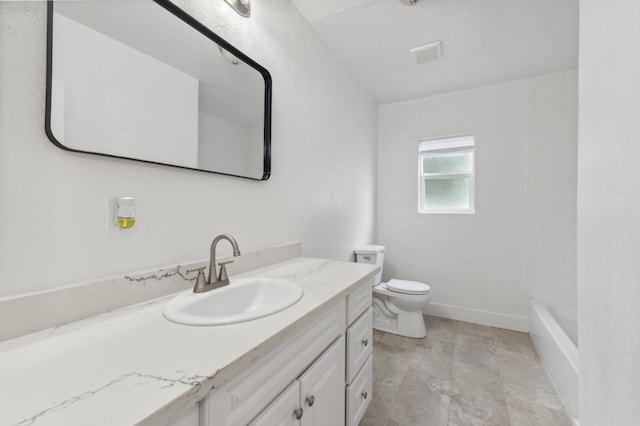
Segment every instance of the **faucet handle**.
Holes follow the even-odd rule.
[[[228,283],[229,280],[228,275],[226,269],[226,264],[235,263],[233,262],[235,261],[231,260],[229,261],[217,263],[220,267],[218,278],[218,281],[225,281]]]
[[[193,291],[197,293],[203,292],[207,283],[203,270],[206,269],[206,265],[205,267],[201,267],[188,270],[187,269],[187,273],[191,273],[197,271],[198,271],[198,273]]]

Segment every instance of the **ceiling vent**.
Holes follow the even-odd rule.
[[[410,51],[415,62],[419,64],[434,60],[440,58],[442,54],[442,45],[441,41],[437,41],[428,44],[411,49]]]

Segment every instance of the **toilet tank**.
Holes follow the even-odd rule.
[[[365,245],[355,249],[356,262],[361,263],[365,263],[378,265],[381,268],[379,273],[377,273],[374,279],[374,285],[378,285],[381,281],[382,273],[382,269],[384,258],[385,247],[378,245]]]

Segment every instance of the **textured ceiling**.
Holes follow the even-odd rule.
[[[416,6],[405,6],[398,0],[291,0],[333,52],[338,56],[379,103],[411,99],[441,93],[576,68],[578,59],[578,0],[419,0]],[[416,65],[408,50],[437,40],[442,40],[443,54],[439,60]]]

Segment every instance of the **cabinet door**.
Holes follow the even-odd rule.
[[[345,362],[345,337],[340,337],[332,346],[323,353],[299,379],[301,388],[300,401],[304,411],[301,421],[301,426],[345,426],[345,396],[344,392]]]
[[[263,410],[250,424],[250,426],[300,426],[300,421],[297,417],[306,413],[300,408],[299,399],[300,385],[298,381],[295,381]]]

